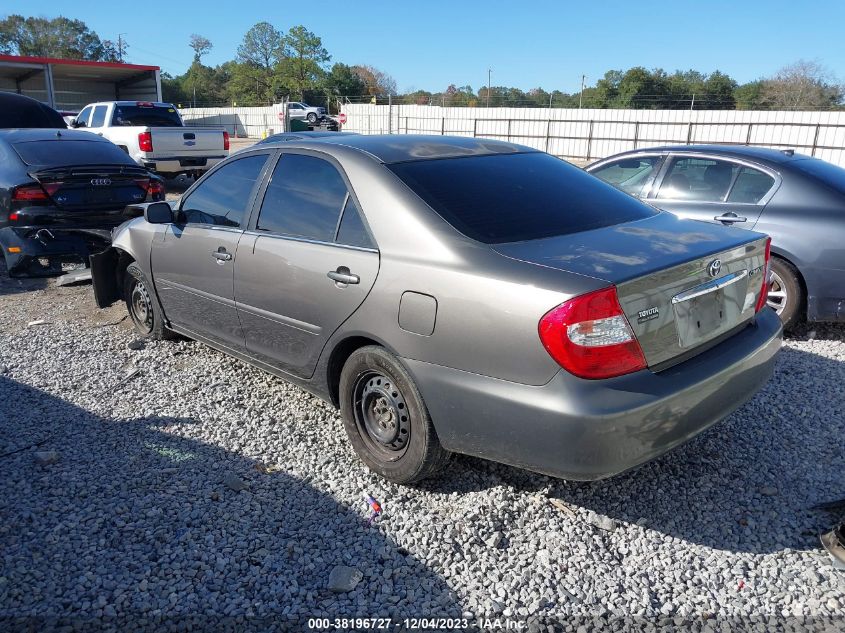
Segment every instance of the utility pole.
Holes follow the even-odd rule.
[[[583,94],[586,76],[586,75],[582,74],[581,89],[579,99],[579,109],[583,108],[582,107],[583,99]]]
[[[124,62],[125,46],[122,37],[125,33],[119,33],[118,37],[117,48],[117,53],[119,62],[122,63]]]
[[[487,104],[486,104],[489,109],[490,105],[490,101],[491,81],[491,75],[492,71],[489,67],[488,70],[488,82],[487,89],[488,87],[487,94]]]
[[[694,108],[695,99],[695,95],[693,92],[692,97],[690,109],[692,111]]]

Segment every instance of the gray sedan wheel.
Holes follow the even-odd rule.
[[[339,395],[345,429],[355,452],[370,469],[391,481],[402,484],[415,482],[432,476],[442,469],[452,455],[441,446],[426,407],[412,378],[394,356],[381,347],[367,346],[355,351],[348,359],[341,372]]]
[[[124,279],[124,298],[130,317],[137,332],[142,336],[157,340],[174,338],[175,334],[164,326],[164,315],[153,288],[138,265],[133,262],[127,267]]]
[[[798,272],[792,265],[781,259],[773,257],[770,264],[769,287],[767,305],[777,313],[786,329],[797,325],[801,318],[804,299],[802,287],[798,277]]]

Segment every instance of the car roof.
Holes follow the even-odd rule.
[[[67,126],[59,113],[41,102],[27,96],[6,92],[0,92],[0,129],[18,128],[65,129]]]
[[[34,141],[53,140],[57,138],[105,143],[112,142],[93,133],[80,130],[68,129],[44,128],[20,128],[18,129],[0,129],[0,139],[9,143],[28,142]]]
[[[810,158],[809,156],[801,154],[789,149],[777,149],[739,145],[699,144],[697,145],[672,145],[643,148],[620,153],[601,160],[603,162],[611,158],[647,153],[679,152],[713,154],[728,157],[755,159],[775,163],[784,163],[794,160]]]
[[[274,134],[258,142],[265,145],[277,142],[288,142],[296,140],[312,140],[341,135],[352,136],[358,134],[353,132],[343,132],[324,130],[318,130],[314,131],[290,132],[285,132]]]
[[[342,133],[337,135],[322,136],[312,142],[305,140],[284,142],[285,147],[292,148],[300,145],[304,148],[318,145],[324,151],[331,151],[332,146],[351,148],[366,154],[383,163],[392,163],[433,159],[502,154],[508,154],[540,151],[515,144],[480,138],[448,136],[406,135],[363,135]]]

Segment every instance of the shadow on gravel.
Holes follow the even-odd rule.
[[[0,256],[0,296],[28,292],[45,288],[49,282],[49,278],[9,278],[4,259]]]
[[[574,508],[581,507],[623,522],[638,523],[668,536],[722,550],[755,553],[819,549],[818,535],[845,517],[812,508],[816,503],[845,498],[845,362],[784,346],[773,379],[750,403],[690,442],[637,469],[603,481],[587,483],[557,480],[474,458],[460,457],[451,465],[460,474],[461,492],[484,489],[504,484],[530,494],[545,490]],[[845,325],[817,327],[816,339],[845,341]],[[449,473],[425,486],[438,493],[454,490]]]
[[[8,618],[36,615],[81,618],[122,618],[137,627],[140,618],[194,616],[194,630],[207,630],[221,616],[242,616],[266,630],[287,629],[293,619],[306,631],[304,616],[410,616],[421,612],[460,616],[460,605],[441,577],[399,548],[376,527],[367,527],[364,500],[353,500],[351,509],[291,474],[259,472],[253,459],[168,432],[191,433],[190,420],[148,417],[125,421],[107,420],[32,387],[0,377],[0,554],[0,624],[4,630],[44,624],[36,620],[13,622]],[[365,574],[355,591],[337,594],[326,589],[330,572],[335,565],[354,566]],[[231,472],[247,484],[249,490],[236,492],[221,482]],[[57,463],[37,465],[34,451],[58,451]]]

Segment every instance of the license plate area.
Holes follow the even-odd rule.
[[[742,314],[746,300],[748,282],[747,271],[743,270],[711,281],[681,293],[671,299],[680,348],[692,348],[715,337],[737,325],[742,319]]]
[[[86,191],[85,198],[85,202],[88,204],[102,204],[114,201],[114,191],[109,188],[104,188],[100,189],[90,189]]]

